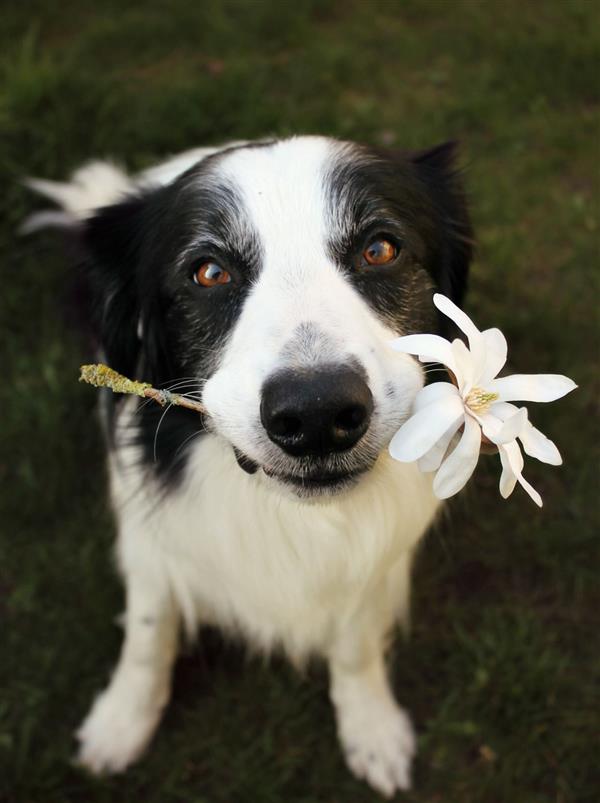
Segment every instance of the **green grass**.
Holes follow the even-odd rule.
[[[596,365],[598,337],[598,26],[593,2],[585,0],[458,2],[328,0],[98,2],[4,4],[0,34],[1,325],[0,444],[0,611],[2,618],[0,673],[0,798],[7,803],[133,802],[162,803],[357,803],[378,798],[347,773],[338,754],[323,668],[316,665],[302,678],[277,658],[267,667],[209,633],[177,663],[173,703],[146,759],[122,778],[96,781],[70,766],[73,730],[115,662],[121,634],[113,622],[123,603],[110,555],[113,527],[105,502],[106,480],[92,392],[75,382],[79,362],[90,357],[62,310],[68,274],[60,236],[51,233],[20,240],[14,230],[36,203],[18,183],[25,174],[59,178],[87,158],[108,153],[137,169],[177,149],[238,137],[315,131],[375,143],[421,148],[457,136],[461,141],[479,244],[468,305],[480,325],[499,325],[509,336],[512,370],[563,371],[580,383],[578,392],[533,414],[540,427],[559,442],[566,462],[560,470],[531,462],[527,474],[546,500],[541,512],[519,491],[506,503],[497,494],[496,460],[485,460],[468,492],[452,504],[452,516],[428,538],[417,564],[411,644],[397,643],[393,665],[397,692],[413,713],[421,741],[413,792],[403,799],[419,803],[592,803],[600,787],[597,741],[600,732],[598,450]]]

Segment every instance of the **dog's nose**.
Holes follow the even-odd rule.
[[[373,398],[367,383],[359,371],[351,367],[337,368],[303,371],[281,371],[269,378],[263,386],[260,411],[262,423],[270,439],[289,454],[295,456],[320,455],[347,450],[354,446],[367,430],[373,410]]]

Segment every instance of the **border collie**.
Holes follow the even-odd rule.
[[[412,555],[439,510],[429,476],[387,457],[387,443],[409,414],[425,375],[415,358],[392,351],[387,343],[397,335],[442,330],[431,297],[437,289],[461,303],[471,254],[471,229],[450,143],[419,154],[388,153],[324,137],[304,136],[190,151],[132,178],[105,161],[84,166],[67,185],[32,179],[30,186],[61,204],[63,212],[38,213],[29,225],[75,224],[83,242],[94,304],[98,357],[125,375],[188,394],[206,405],[207,416],[104,393],[101,408],[108,435],[111,495],[118,526],[117,554],[126,589],[125,640],[109,687],[97,698],[78,732],[81,764],[95,772],[120,772],[139,758],[153,736],[168,699],[180,628],[190,634],[206,623],[240,635],[261,651],[283,650],[297,664],[316,654],[327,661],[339,737],[349,769],[387,797],[408,786],[415,741],[409,718],[395,700],[386,677],[385,650],[395,624],[407,618]]]

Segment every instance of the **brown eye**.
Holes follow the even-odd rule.
[[[231,275],[217,264],[213,262],[205,262],[193,272],[193,280],[198,285],[209,288],[222,284],[226,284],[231,282]]]
[[[399,251],[398,247],[388,240],[384,239],[376,239],[369,244],[363,252],[363,258],[367,264],[376,266],[385,265],[393,261],[397,256]]]

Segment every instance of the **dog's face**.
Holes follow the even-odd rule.
[[[119,371],[167,386],[180,378],[200,394],[209,414],[203,425],[231,444],[241,467],[250,472],[259,470],[303,497],[343,491],[369,470],[409,412],[414,396],[423,384],[423,373],[415,359],[394,352],[386,345],[395,335],[439,329],[431,297],[436,288],[460,300],[470,256],[470,229],[461,192],[451,171],[450,145],[412,158],[391,158],[361,147],[324,138],[302,137],[278,142],[231,148],[206,159],[171,184],[103,211],[89,223],[86,240],[93,258],[92,272],[103,309],[100,335],[108,362]],[[182,444],[202,427],[189,412],[166,415],[158,468],[165,476],[183,465]],[[156,413],[146,409],[140,420],[141,441],[155,435]]]

